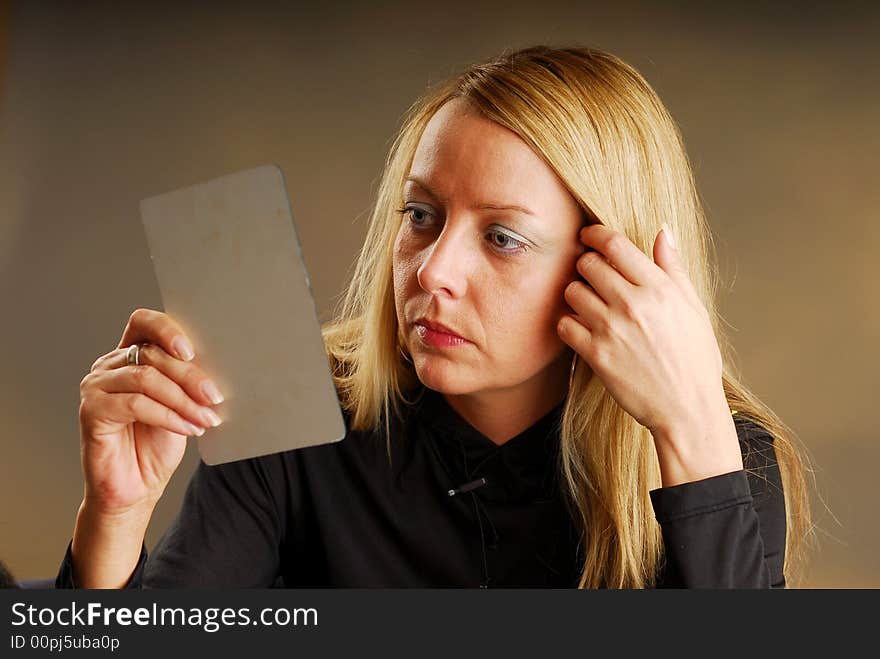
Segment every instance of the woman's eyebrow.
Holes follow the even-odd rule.
[[[482,203],[471,206],[475,210],[505,210],[518,212],[525,215],[536,217],[535,213],[526,207],[519,205],[512,205],[492,203]],[[414,184],[426,192],[437,201],[441,201],[445,203],[445,200],[439,198],[424,181],[417,177],[409,176],[405,180]]]

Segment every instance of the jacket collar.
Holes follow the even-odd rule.
[[[440,393],[424,387],[416,411],[418,422],[427,438],[432,443],[456,487],[480,478],[487,478],[487,484],[479,489],[481,499],[526,502],[548,499],[556,494],[553,490],[557,481],[560,424],[565,401],[561,402],[531,426],[501,445],[496,444],[472,426],[454,410]]]

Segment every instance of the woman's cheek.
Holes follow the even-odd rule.
[[[570,280],[561,281],[557,277],[552,280],[541,278],[531,282],[529,296],[523,296],[520,301],[520,305],[526,309],[525,313],[532,321],[534,341],[543,344],[549,342],[555,344],[561,341],[556,330],[557,324],[561,316],[570,311],[564,297],[564,291]]]
[[[418,268],[418,258],[409,247],[405,239],[399,236],[394,248],[392,264],[392,268],[395,288],[400,291],[405,291],[408,283],[412,279],[416,277]]]

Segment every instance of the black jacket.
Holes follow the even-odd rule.
[[[499,447],[473,428],[435,392],[425,389],[423,397],[393,424],[391,462],[382,433],[349,432],[342,441],[213,467],[200,463],[191,480],[180,512],[149,557],[144,551],[127,587],[481,587],[576,587],[581,567],[578,538],[561,491],[557,466],[561,404],[521,434]],[[785,509],[780,477],[769,434],[754,423],[735,417],[746,470],[652,491],[650,495],[663,534],[666,556],[657,584],[662,587],[784,587]],[[69,545],[56,582],[57,587],[74,587]],[[451,489],[474,487],[450,496]]]

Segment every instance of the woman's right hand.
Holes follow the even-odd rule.
[[[83,504],[99,517],[118,518],[132,513],[136,515],[150,514],[184,456],[187,436],[201,436],[206,428],[219,425],[220,419],[210,407],[224,400],[216,387],[195,363],[192,345],[180,327],[165,313],[148,309],[138,309],[132,313],[117,349],[98,358],[80,384],[81,402],[79,411],[82,467],[85,480],[85,495]],[[128,347],[136,343],[142,344],[139,350],[139,365],[126,365]]]

